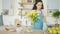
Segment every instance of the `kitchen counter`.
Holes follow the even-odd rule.
[[[0,31],[0,34],[45,34],[43,33],[45,32],[36,30],[32,32],[4,32]],[[46,34],[47,34],[47,33],[46,32]]]
[[[0,26],[0,34],[43,34],[45,33],[41,30],[35,30],[31,32],[27,32],[19,31],[21,32],[16,32],[4,31],[4,27]],[[48,33],[46,32],[45,32],[46,34]]]

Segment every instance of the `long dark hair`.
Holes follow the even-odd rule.
[[[41,10],[42,9],[44,9],[43,4],[43,3],[44,2],[40,1],[37,2],[35,3],[32,9],[32,10],[36,10],[37,9],[36,4],[39,2],[41,2],[42,4]]]

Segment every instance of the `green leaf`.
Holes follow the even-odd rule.
[[[58,18],[59,18],[60,14],[60,11],[55,11],[52,15],[53,17]]]

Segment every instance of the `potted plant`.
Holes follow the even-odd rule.
[[[58,20],[60,17],[60,11],[58,10],[54,12],[53,11],[52,15],[56,20],[56,22],[55,27],[59,27]]]

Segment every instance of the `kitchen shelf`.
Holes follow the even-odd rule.
[[[26,12],[30,11],[31,9],[32,11],[32,8],[35,2],[33,1],[35,0],[30,0],[32,1],[29,0],[29,1],[28,3],[28,0],[24,0],[20,0],[18,3],[20,7],[18,8],[19,12],[22,12],[21,15],[24,14],[23,11]]]

